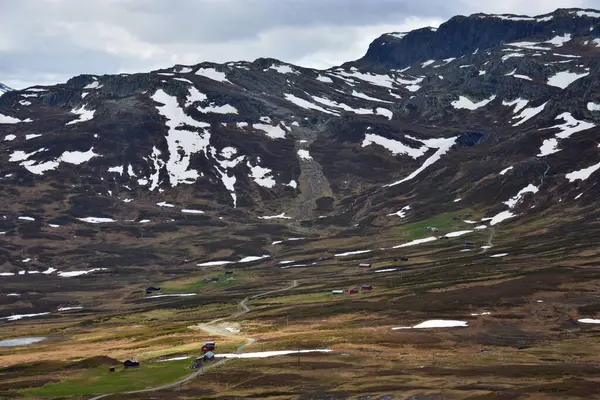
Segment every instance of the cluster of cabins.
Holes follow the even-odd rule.
[[[357,294],[360,292],[358,291],[367,292],[373,290],[373,289],[372,285],[368,284],[363,284],[359,287],[353,287],[348,289],[347,293],[350,294]],[[337,290],[332,290],[331,294],[343,294],[347,292],[343,289],[335,289]]]

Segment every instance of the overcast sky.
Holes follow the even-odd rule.
[[[254,60],[259,57],[272,57],[308,67],[324,68],[361,57],[372,40],[385,32],[410,30],[426,26],[436,26],[456,14],[468,15],[479,12],[535,15],[550,12],[559,7],[600,8],[600,0],[0,0],[0,82],[18,89],[32,85],[63,82],[73,76],[85,73],[99,74],[148,71],[178,64],[194,64],[204,61]]]

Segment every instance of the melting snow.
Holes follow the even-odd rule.
[[[183,293],[179,294],[165,294],[149,296],[145,296],[144,298],[149,299],[155,298],[170,297],[185,297],[194,296],[197,294],[195,293]]]
[[[119,173],[121,175],[122,175],[124,171],[124,167],[122,166],[114,166],[116,167],[112,167],[108,168],[108,172],[112,172]]]
[[[504,257],[508,255],[508,253],[500,253],[498,254],[490,255],[490,258],[495,258]]]
[[[600,324],[600,319],[582,318],[584,319],[580,319],[577,321],[581,323],[594,324]]]
[[[356,78],[370,83],[375,85],[384,87],[388,88],[392,88],[394,80],[388,75],[382,75],[357,72],[359,71],[354,67],[350,73],[344,71],[339,73],[339,74],[347,77]]]
[[[197,121],[185,114],[179,106],[176,98],[167,94],[160,88],[152,97],[153,100],[164,105],[157,107],[159,113],[167,119],[166,125],[168,126],[169,130],[166,136],[170,156],[166,166],[172,186],[176,186],[181,183],[192,184],[200,176],[196,170],[189,169],[191,155],[202,151],[206,153],[206,149],[209,144],[210,133],[206,132],[203,135],[192,131],[176,129],[180,126],[187,125],[198,128],[206,128],[210,126],[209,124]]]
[[[94,269],[86,270],[75,271],[65,272],[59,272],[58,275],[62,277],[74,277],[84,275],[98,271],[108,270],[106,269],[108,268],[92,268]]]
[[[5,319],[8,321],[14,321],[19,320],[24,318],[28,318],[46,315],[50,314],[50,312],[42,312],[44,313],[26,314],[21,314],[13,315],[8,317],[4,317],[0,318],[1,319]]]
[[[372,144],[377,144],[385,148],[390,151],[393,155],[400,154],[406,154],[410,156],[415,159],[423,155],[427,151],[428,147],[427,145],[423,145],[423,146],[417,149],[410,147],[406,145],[400,141],[386,138],[375,134],[366,134],[364,139],[362,143],[362,147],[368,146]]]
[[[174,205],[169,203],[162,201],[164,202],[157,203],[157,206],[162,207],[172,208],[176,206]]]
[[[250,170],[250,177],[259,185],[263,187],[269,188],[273,188],[276,184],[276,182],[273,177],[271,169],[262,167],[258,165],[254,166],[251,165],[250,162],[247,162],[247,165]]]
[[[333,80],[330,78],[325,76],[319,75],[316,79],[319,81],[326,83],[333,83]]]
[[[60,312],[64,311],[68,311],[82,309],[84,308],[80,306],[75,306],[73,307],[61,307],[56,310]]]
[[[30,119],[22,120],[12,117],[1,114],[0,115],[0,124],[15,124],[25,122],[31,122],[31,120]]]
[[[71,114],[72,113],[79,115],[79,119],[73,120],[65,124],[68,125],[88,121],[94,118],[95,110],[86,110],[84,105],[83,104],[80,108],[71,110]]]
[[[254,128],[265,132],[267,136],[271,138],[272,139],[281,139],[285,138],[286,132],[280,125],[275,125],[275,126],[268,124],[254,124],[253,127]]]
[[[569,138],[572,134],[595,127],[595,124],[589,122],[577,120],[570,113],[566,112],[557,116],[555,119],[564,119],[566,123],[547,128],[548,129],[560,128],[562,132],[556,134],[555,137],[561,139]],[[541,153],[537,155],[540,157],[555,153],[559,151],[557,139],[553,138],[544,140],[539,152]]]
[[[204,214],[204,211],[191,209],[182,209],[181,211],[182,213],[195,214]]]
[[[392,249],[407,247],[429,242],[437,240],[437,237],[426,237],[428,238],[417,239],[410,242],[395,246],[392,247]]]
[[[449,233],[444,235],[446,237],[457,237],[473,232],[473,230],[466,230],[462,231],[458,231]]]
[[[410,205],[404,207],[403,208],[395,213],[388,214],[388,216],[397,216],[401,218],[403,218],[406,216],[406,212],[410,210],[411,209]]]
[[[292,219],[291,217],[285,216],[285,213],[280,213],[282,214],[271,216],[262,216],[257,218],[265,220],[276,219]]]
[[[372,114],[372,109],[367,109],[363,108],[355,109],[343,103],[339,103],[329,99],[316,96],[311,96],[314,100],[329,107],[338,108],[342,109],[346,111],[353,112],[357,114]]]
[[[455,143],[458,138],[458,137],[445,138],[422,140],[412,138],[412,139],[420,141],[430,148],[437,148],[438,150],[423,163],[420,167],[405,178],[385,186],[389,187],[394,186],[409,180],[413,179],[415,177],[429,166],[433,164],[441,158],[441,156],[448,152]]]
[[[15,139],[17,137],[13,134],[10,134],[5,136],[4,141],[11,141]]]
[[[394,103],[393,102],[376,98],[372,97],[369,96],[363,93],[353,90],[352,95],[352,96],[363,99],[377,102],[392,103]]]
[[[515,113],[519,112],[522,109],[528,104],[529,100],[526,100],[521,98],[517,98],[517,99],[510,101],[504,101],[501,103],[505,106],[511,106],[516,105],[513,111]]]
[[[431,65],[437,61],[435,60],[430,60],[423,62],[421,65],[422,68],[424,68],[430,65]]]
[[[35,218],[26,216],[21,216],[17,218],[20,220],[35,221]]]
[[[514,214],[510,211],[504,211],[502,212],[501,212],[495,216],[490,220],[490,225],[495,225],[505,220],[513,217],[517,215]]]
[[[269,351],[249,353],[243,353],[239,354],[235,353],[229,354],[228,353],[222,354],[215,354],[215,358],[263,358],[277,356],[286,355],[290,355],[302,353],[325,352],[330,352],[333,350],[327,349],[317,349],[313,350],[289,350],[273,351]]]
[[[520,114],[516,116],[513,117],[513,119],[521,119],[521,121],[519,121],[513,124],[513,126],[518,126],[524,123],[538,114],[543,110],[548,102],[547,102],[537,107],[530,107],[522,110]]]
[[[355,255],[364,254],[371,252],[373,251],[371,250],[360,250],[358,251],[354,251],[336,254],[333,256],[338,257],[342,257]]]
[[[385,116],[386,117],[391,120],[393,117],[393,112],[387,109],[381,107],[377,107],[379,108],[376,108],[376,114]]]
[[[281,265],[291,264],[297,261],[294,260],[291,260],[287,261],[282,261],[278,263]]]
[[[394,272],[398,270],[398,268],[390,268],[388,269],[384,269],[376,270],[373,272],[377,273]]]
[[[93,82],[83,87],[83,89],[97,89],[102,87],[99,82],[100,81],[94,80]]]
[[[517,195],[516,195],[507,201],[503,202],[503,204],[506,204],[509,208],[513,208],[522,201],[526,193],[531,193],[535,194],[539,191],[538,187],[537,187],[532,184],[530,184],[524,188],[517,193]]]
[[[35,138],[43,136],[40,134],[27,134],[25,137],[26,140],[34,139]]]
[[[97,224],[101,223],[105,223],[118,222],[112,218],[86,217],[84,218],[77,218],[78,220],[89,223]]]
[[[475,227],[474,226],[474,230],[480,230],[487,229],[487,226],[485,225],[480,225]]]
[[[238,263],[245,263],[257,261],[268,258],[271,256],[269,255],[265,255],[261,256],[249,256],[245,257],[238,261]]]
[[[511,167],[508,167],[502,170],[499,174],[500,175],[504,175],[509,171],[513,169],[513,166],[509,166]]]
[[[268,68],[277,71],[278,73],[285,74],[298,74],[300,73],[288,65],[273,65]]]
[[[596,171],[600,169],[600,163],[588,167],[577,171],[576,171],[566,174],[566,178],[571,182],[578,180],[582,180],[582,181],[587,179]]]
[[[291,94],[284,94],[286,100],[287,100],[302,108],[306,109],[310,109],[330,114],[334,115],[338,115],[337,113],[327,110],[304,99],[298,97]]]
[[[163,362],[178,361],[185,360],[191,358],[188,356],[179,356],[181,357],[176,357],[165,359],[157,360],[157,362]]]
[[[297,153],[300,158],[301,159],[305,160],[309,160],[313,158],[310,155],[308,150],[300,149],[302,150],[298,150]]]
[[[564,89],[568,86],[575,81],[588,75],[589,75],[589,72],[580,73],[576,73],[567,71],[561,71],[549,78],[547,84],[553,86],[558,87]]]
[[[201,107],[201,106],[197,108],[200,112],[206,113],[229,114],[238,114],[238,110],[234,107],[228,104],[218,106],[211,104],[206,107]]]
[[[600,111],[600,104],[599,104],[592,102],[588,102],[587,105],[587,109],[590,111]]]
[[[234,262],[230,261],[212,261],[208,262],[197,264],[197,266],[218,266],[231,264]]]
[[[428,320],[414,326],[410,327],[400,327],[392,328],[392,330],[414,329],[429,328],[437,328],[460,327],[467,327],[468,325],[467,321],[445,320]]]
[[[222,72],[220,72],[213,68],[200,68],[197,72],[196,70],[196,75],[204,76],[204,77],[220,82],[232,83],[226,78],[226,74]]]
[[[463,96],[459,96],[459,100],[452,101],[451,103],[454,108],[459,109],[463,109],[474,110],[485,106],[496,98],[496,95],[492,95],[490,98],[480,101],[476,103],[473,102],[469,99]]]

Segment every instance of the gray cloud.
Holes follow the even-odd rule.
[[[81,73],[108,73],[146,71],[179,63],[190,64],[206,61],[252,60],[259,57],[272,57],[307,66],[323,68],[362,56],[371,40],[387,31],[403,31],[440,23],[456,14],[466,15],[477,12],[529,14],[541,14],[562,7],[599,7],[599,0],[505,0],[501,1],[481,0],[179,0],[30,0],[24,1],[0,0],[3,17],[0,27],[0,82],[18,87],[62,81]]]

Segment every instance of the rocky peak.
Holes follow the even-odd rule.
[[[559,9],[552,13],[533,17],[508,14],[499,15],[487,14],[474,14],[470,16],[456,16],[436,28],[424,28],[405,33],[390,33],[382,35],[371,43],[366,54],[361,59],[346,64],[371,69],[404,68],[417,63],[429,60],[452,58],[496,47],[504,43],[528,39],[550,40],[558,36],[569,35],[573,37],[600,37],[600,11],[588,9]]]

